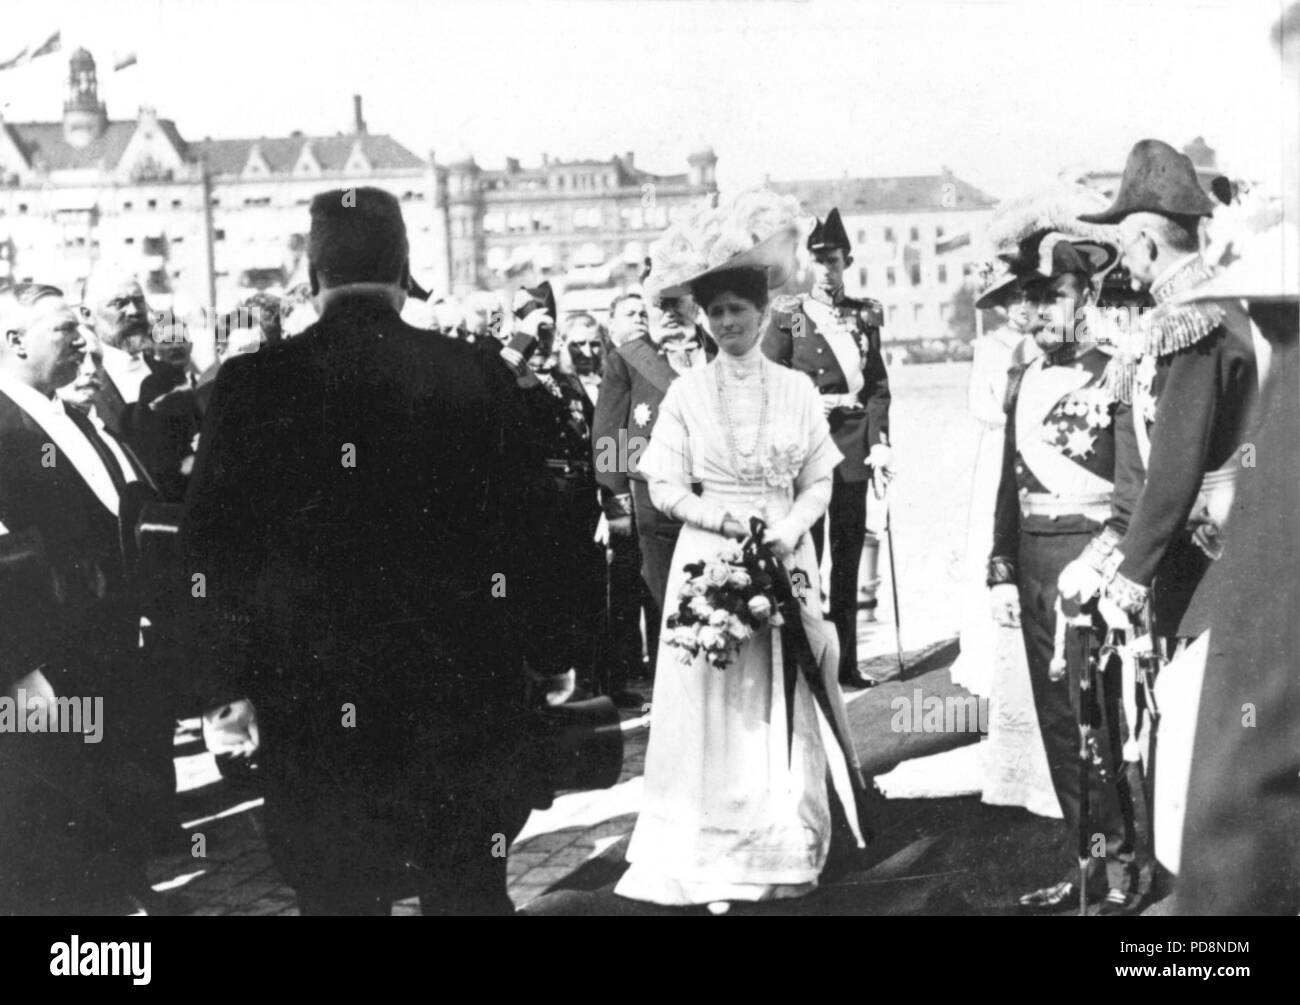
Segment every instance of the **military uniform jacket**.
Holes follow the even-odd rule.
[[[624,500],[630,492],[630,479],[646,481],[637,468],[637,461],[648,444],[668,388],[678,375],[648,334],[624,344],[605,357],[604,370],[594,414],[592,446],[597,479],[606,515],[614,518],[632,514]]]
[[[888,414],[891,396],[881,350],[882,307],[875,300],[841,297],[833,306],[808,295],[778,298],[772,305],[771,320],[763,338],[763,350],[769,359],[809,375],[821,394],[854,394],[864,410],[835,409],[828,418],[832,437],[844,458],[836,470],[844,481],[865,482],[870,474],[864,463],[872,445],[888,442]]]
[[[1132,511],[1132,520],[1120,548],[1124,557],[1118,573],[1141,586],[1149,586],[1169,545],[1185,531],[1206,475],[1234,464],[1256,387],[1254,351],[1247,318],[1238,306],[1192,305],[1173,309],[1157,308],[1149,320],[1151,351],[1140,361],[1134,386],[1134,423],[1145,460],[1145,478],[1140,465],[1119,472],[1116,491]]]
[[[1053,364],[1048,356],[1037,357],[1014,374],[1010,387],[1001,477],[996,502],[989,582],[1014,582],[1021,534],[1089,533],[1100,522],[1122,535],[1129,513],[1113,499],[1115,467],[1131,464],[1136,448],[1130,412],[1103,383],[1109,356],[1097,349],[1089,349],[1068,362]],[[1058,512],[1022,515],[1022,500],[1052,496]],[[1110,516],[1099,521],[1094,516],[1108,507]]]

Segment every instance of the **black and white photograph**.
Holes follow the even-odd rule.
[[[1300,4],[1292,0],[311,0],[51,0],[5,6],[0,33],[0,915],[42,925],[19,969],[150,983],[149,944],[96,941],[91,930],[133,940],[131,916],[860,917],[886,932],[897,918],[963,918],[945,938],[976,944],[978,917],[1157,917],[1141,937],[1097,937],[1099,976],[1250,977],[1249,932],[1236,920],[1173,930],[1178,920],[1300,915]],[[1066,939],[1036,920],[1014,923],[1031,940]]]

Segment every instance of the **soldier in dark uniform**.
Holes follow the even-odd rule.
[[[1246,415],[1257,384],[1249,321],[1240,305],[1231,303],[1174,305],[1172,299],[1207,280],[1214,272],[1200,256],[1199,221],[1213,212],[1213,203],[1200,186],[1190,159],[1159,140],[1141,140],[1130,153],[1115,201],[1107,211],[1080,216],[1085,222],[1119,225],[1126,266],[1135,280],[1149,289],[1157,305],[1143,320],[1143,355],[1134,380],[1134,425],[1143,464],[1117,474],[1117,487],[1133,514],[1127,530],[1103,576],[1107,596],[1130,615],[1143,610],[1150,596],[1154,630],[1165,639],[1194,637],[1207,626],[1186,618],[1191,597],[1213,558],[1220,553],[1220,532],[1230,505]],[[1089,580],[1081,594],[1097,585]]]
[[[1070,666],[1069,683],[1050,679],[1057,627],[1058,577],[1071,562],[1100,548],[1106,531],[1122,533],[1127,515],[1113,506],[1114,471],[1135,448],[1127,415],[1110,384],[1111,356],[1102,351],[1075,309],[1093,300],[1092,277],[1115,262],[1117,251],[1100,243],[1069,240],[1059,233],[1039,231],[1021,242],[1013,278],[1002,289],[1022,288],[1047,322],[1034,336],[1044,354],[1013,373],[1009,391],[1003,468],[995,509],[994,539],[988,574],[995,621],[1022,628],[1036,710],[1052,779],[1069,832],[1076,834],[1081,810],[1077,723],[1081,689],[1077,667]],[[1099,769],[1093,771],[1087,810],[1092,832],[1105,835],[1104,872],[1096,868],[1088,879],[1093,900],[1108,886],[1099,914],[1131,914],[1140,907],[1134,810],[1122,759],[1123,722],[1116,675],[1099,676],[1096,708],[1102,724],[1097,733]],[[1019,898],[1022,907],[1032,912],[1055,911],[1078,903],[1077,879],[1072,877]]]
[[[832,567],[830,577],[830,614],[841,643],[840,684],[863,688],[877,682],[860,674],[857,664],[858,575],[866,532],[867,483],[872,476],[883,482],[889,477],[888,411],[891,398],[880,342],[881,306],[877,301],[844,296],[843,271],[852,261],[850,243],[837,209],[831,209],[824,223],[819,221],[807,242],[814,259],[816,282],[813,293],[774,300],[771,320],[763,341],[763,352],[772,360],[808,374],[820,391],[833,438],[845,458],[835,470],[833,493],[829,508],[829,531]],[[819,560],[822,553],[826,521],[819,521],[813,529]]]
[[[667,297],[656,293],[653,281],[648,296],[651,316],[649,334],[627,342],[607,355],[594,416],[593,456],[604,509],[611,535],[637,534],[642,558],[642,574],[655,605],[655,628],[662,612],[669,567],[681,524],[657,512],[650,500],[647,485],[636,464],[648,444],[666,392],[681,371],[706,362],[706,351],[696,335],[697,306],[689,294]],[[620,682],[612,682],[619,702]]]

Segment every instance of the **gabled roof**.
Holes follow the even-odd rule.
[[[46,169],[54,171],[96,168],[102,163],[110,170],[116,168],[139,124],[137,120],[117,120],[109,122],[103,132],[85,147],[77,148],[65,142],[63,122],[28,122],[4,123],[2,127],[8,132],[33,168],[42,162]],[[189,148],[171,120],[159,119],[158,125],[185,160],[190,158]]]
[[[950,174],[936,175],[782,181],[769,181],[769,187],[780,193],[796,196],[806,209],[821,215],[837,206],[844,215],[852,213],[904,213],[909,212],[990,209],[998,203],[995,198]]]
[[[297,163],[303,147],[310,142],[315,157],[324,172],[342,172],[355,143],[360,142],[364,153],[375,171],[422,169],[425,165],[421,159],[387,135],[359,135],[346,134],[330,137],[289,136],[285,137],[207,140],[190,145],[197,156],[206,156],[214,175],[237,175],[242,172],[252,148],[255,144],[274,173],[289,173]]]

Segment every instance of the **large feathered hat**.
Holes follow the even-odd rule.
[[[977,308],[986,309],[1004,302],[1009,295],[1033,281],[1051,278],[1069,272],[1083,272],[1095,277],[1109,270],[1118,260],[1119,233],[1115,226],[1087,223],[1079,219],[1080,214],[1106,206],[1106,199],[1098,191],[1076,183],[1060,182],[1049,188],[1005,201],[995,211],[985,231],[984,241],[991,260],[990,276],[976,303]]]
[[[812,222],[800,212],[799,200],[764,189],[742,191],[715,208],[703,208],[687,219],[674,224],[650,247],[650,271],[644,285],[649,296],[681,296],[725,272],[739,270],[763,272],[768,290],[783,285],[794,270],[798,242]]]

